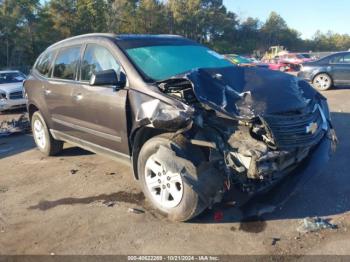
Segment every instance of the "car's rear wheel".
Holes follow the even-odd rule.
[[[315,89],[316,88],[317,90],[324,91],[330,89],[332,86],[332,80],[330,76],[328,74],[322,73],[323,74],[319,74],[314,78],[312,83]]]
[[[198,181],[197,171],[189,166],[175,172],[174,165],[177,165],[176,161],[189,160],[175,156],[172,146],[174,146],[180,150],[184,150],[183,145],[170,141],[166,135],[161,135],[150,139],[143,145],[138,158],[138,172],[143,191],[147,198],[159,212],[167,216],[170,220],[177,221],[186,221],[196,216],[204,210],[207,206],[194,189],[188,182],[183,179],[185,175],[189,181]],[[170,157],[160,156],[158,150],[163,146],[167,152],[173,152],[174,156]]]
[[[48,156],[52,156],[57,154],[62,151],[64,143],[62,141],[58,141],[53,138],[49,131],[44,119],[39,111],[36,111],[33,115],[31,121],[31,126],[34,139],[38,149],[44,154]]]

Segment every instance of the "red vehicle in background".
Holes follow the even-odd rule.
[[[313,56],[310,55],[312,54],[306,53],[301,53],[299,54],[298,54],[301,58],[303,61],[303,63],[308,62],[310,62],[315,60],[317,59]]]
[[[282,56],[280,56],[280,61],[283,63],[290,64],[299,65],[303,63],[312,61],[312,58],[307,54],[296,54],[290,53]]]
[[[269,60],[263,60],[262,63],[266,64],[270,70],[280,71],[283,72],[287,72],[291,70],[291,69],[290,65],[281,61],[280,61],[279,57],[276,57],[276,58]]]
[[[277,56],[273,59],[269,60],[265,60],[264,63],[268,64],[269,69],[283,72],[296,71],[300,71],[301,64],[314,60],[307,54],[302,54],[288,53],[280,56]]]

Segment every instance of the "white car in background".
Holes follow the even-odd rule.
[[[0,71],[0,112],[3,111],[12,109],[21,108],[26,106],[26,100],[24,97],[24,92],[23,83],[27,76],[19,71]]]

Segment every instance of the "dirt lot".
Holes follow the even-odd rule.
[[[0,137],[0,254],[178,254],[314,254],[350,254],[350,198],[349,173],[350,139],[350,88],[332,90],[324,93],[328,97],[331,107],[333,119],[340,142],[337,152],[324,172],[300,186],[284,205],[272,213],[267,213],[248,222],[242,222],[247,213],[235,208],[229,208],[209,211],[191,223],[172,223],[157,215],[148,205],[140,191],[137,181],[133,180],[129,167],[83,150],[67,146],[60,156],[51,158],[43,157],[35,148],[31,134],[22,134],[5,137]],[[299,233],[297,229],[304,218],[316,216],[329,218],[331,222],[338,225],[338,229],[327,229],[312,233]],[[261,213],[272,209],[266,202],[259,205],[252,203],[246,209],[249,214]],[[129,208],[143,209],[145,213],[128,212]],[[9,115],[0,115],[0,119],[16,117],[16,113]]]

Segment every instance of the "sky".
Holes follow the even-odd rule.
[[[336,33],[350,34],[350,0],[266,0],[224,0],[224,3],[228,10],[235,12],[240,18],[246,18],[250,16],[265,22],[265,20],[273,10],[282,16],[290,27],[299,31],[304,39],[311,38],[318,29],[325,33],[330,30]]]

